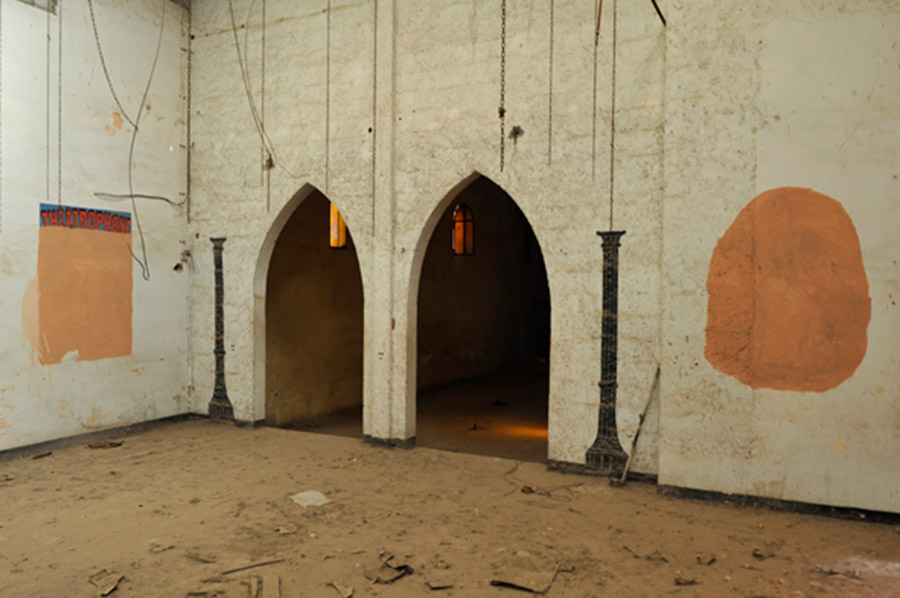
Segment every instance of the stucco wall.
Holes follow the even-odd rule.
[[[15,0],[2,0],[2,159],[0,213],[0,363],[0,450],[190,411],[187,369],[187,273],[172,271],[181,258],[186,227],[183,210],[160,201],[138,200],[138,212],[147,248],[151,279],[143,280],[141,267],[132,261],[128,247],[142,255],[135,215],[129,201],[104,201],[94,193],[128,194],[128,157],[132,129],[112,99],[102,71],[86,0],[62,1],[62,18]],[[162,44],[135,146],[133,176],[136,193],[164,196],[176,203],[184,200],[186,176],[185,123],[187,11],[169,2],[95,0],[95,16],[111,78],[127,114],[134,119],[150,73],[165,8]],[[110,231],[111,219],[100,229],[96,212],[79,212],[90,216],[91,225],[39,227],[42,203],[130,213],[131,233]]]
[[[897,2],[765,2],[752,4],[705,1],[672,5],[667,40],[665,159],[663,370],[660,461],[661,483],[786,499],[896,511],[900,508],[900,443],[897,432],[900,421],[900,360],[898,296],[897,225],[900,221],[898,140],[900,131],[900,80],[897,76],[900,20]],[[855,226],[872,302],[866,353],[853,375],[832,389],[819,392],[752,388],[715,369],[704,357],[704,327],[707,311],[706,280],[715,246],[741,210],[760,193],[782,187],[810,188],[839,201]],[[814,303],[825,304],[832,299],[824,292]]]
[[[338,205],[354,233],[365,296],[364,371],[364,431],[377,438],[405,439],[415,435],[417,304],[421,264],[434,228],[459,191],[481,174],[508,192],[528,219],[542,248],[552,299],[548,458],[579,463],[594,437],[599,393],[601,249],[596,230],[625,229],[620,256],[618,427],[623,445],[628,446],[659,360],[663,371],[633,466],[677,486],[897,511],[897,476],[883,475],[900,460],[895,430],[898,422],[897,267],[897,153],[896,2],[871,0],[748,4],[716,0],[659,2],[669,21],[664,30],[650,2],[606,2],[595,61],[596,3],[507,1],[505,72],[501,72],[501,1],[295,2],[268,0],[265,31],[259,2],[234,0],[237,40],[227,2],[195,0],[192,249],[197,262],[191,295],[195,409],[202,411],[213,387],[213,278],[210,236],[225,236],[226,374],[237,417],[250,421],[264,416],[265,280],[272,246],[291,211],[316,187]],[[764,191],[783,187],[811,188],[838,201],[856,228],[871,302],[866,355],[850,378],[823,393],[749,387],[706,361],[707,280],[715,246],[744,207]],[[610,224],[610,94],[615,91],[614,223]],[[505,134],[520,126],[523,135],[501,141],[500,82],[505,81]],[[614,5],[618,5],[615,87],[610,74]],[[242,79],[267,130],[261,141]],[[236,49],[246,47],[243,77]],[[266,151],[273,151],[274,168],[265,168]]]
[[[578,462],[594,439],[599,390],[600,241],[595,232],[609,225],[609,38],[612,22],[606,19],[597,56],[597,119],[593,119],[594,7],[580,2],[557,2],[553,13],[553,89],[550,95],[550,6],[513,0],[508,3],[506,79],[506,135],[517,125],[525,132],[516,141],[506,138],[503,170],[500,166],[500,4],[495,2],[375,3],[343,2],[319,3],[267,2],[265,70],[265,127],[279,163],[262,177],[261,144],[242,85],[228,2],[197,1],[194,5],[194,130],[192,227],[198,268],[192,293],[197,397],[212,393],[213,374],[211,236],[225,236],[226,368],[230,395],[240,419],[263,418],[261,299],[269,250],[285,216],[282,208],[306,185],[314,185],[338,205],[354,233],[365,294],[365,433],[382,438],[407,438],[415,434],[416,304],[421,263],[433,229],[456,193],[480,172],[508,192],[528,219],[543,250],[552,299],[549,458]],[[658,348],[662,111],[663,32],[650,4],[622,3],[618,13],[620,33],[617,151],[617,226],[630,230],[623,248],[623,287],[631,299],[622,302],[621,434],[627,444],[652,380]],[[257,5],[249,13],[249,29],[239,28],[238,47],[247,39],[247,70],[257,111],[262,106],[261,12]],[[655,410],[642,434],[636,467],[655,472]],[[233,2],[238,27],[248,18],[249,0]]]

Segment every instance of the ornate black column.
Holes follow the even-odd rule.
[[[618,308],[618,251],[621,237],[626,231],[605,231],[596,233],[602,237],[603,261],[601,373],[600,388],[600,401],[597,436],[593,444],[586,453],[586,465],[599,473],[616,477],[620,476],[628,457],[618,439],[615,407],[617,387],[617,330]]]
[[[214,352],[216,360],[215,383],[213,396],[209,404],[209,417],[215,419],[234,419],[232,406],[228,397],[225,383],[224,358],[226,352],[224,346],[224,313],[223,309],[224,293],[224,282],[222,262],[223,245],[227,238],[210,238],[213,244],[215,272],[215,347]]]

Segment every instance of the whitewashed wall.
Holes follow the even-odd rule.
[[[900,204],[900,5],[895,1],[844,1],[739,3],[712,1],[669,3],[665,130],[663,381],[659,482],[679,486],[836,505],[900,511],[900,319],[898,275]],[[867,354],[853,376],[826,392],[755,390],[715,370],[703,357],[707,299],[705,283],[713,248],[739,211],[760,192],[783,186],[809,187],[840,201],[854,222],[859,236],[872,305]]]
[[[183,250],[186,227],[183,210],[158,202],[138,201],[150,266],[150,281],[143,280],[137,263],[133,272],[133,339],[131,355],[94,361],[68,361],[47,367],[39,364],[26,337],[23,314],[26,289],[37,273],[39,204],[43,202],[132,212],[130,205],[99,200],[94,192],[127,193],[127,165],[131,128],[126,122],[118,129],[113,114],[118,111],[103,76],[86,0],[65,0],[62,4],[62,65],[59,61],[59,17],[15,0],[2,0],[2,193],[0,243],[0,389],[0,450],[95,430],[184,413],[192,407],[188,399],[187,274],[172,271]],[[165,19],[162,46],[135,148],[134,176],[135,192],[169,197],[176,202],[183,200],[186,183],[185,119],[186,113],[186,36],[190,14],[167,0],[94,0],[97,22],[112,80],[127,113],[134,117],[151,68],[164,9]],[[58,197],[58,157],[61,157],[62,197]],[[96,313],[96,325],[102,328],[104,313]],[[62,136],[58,135],[58,113],[62,112]],[[139,252],[136,228],[133,247]]]
[[[262,62],[261,2],[234,0],[234,16],[257,111],[265,102],[265,127],[278,157],[267,188],[261,167],[261,145],[243,86],[228,2],[194,2],[192,243],[197,266],[192,295],[196,409],[203,410],[213,389],[213,276],[210,237],[225,236],[226,380],[237,417],[254,421],[264,417],[262,328],[267,251],[306,184],[316,186],[340,207],[354,236],[362,271],[365,300],[365,433],[378,438],[405,439],[415,435],[415,301],[422,258],[435,223],[458,189],[481,173],[508,191],[529,219],[544,252],[552,298],[549,458],[580,463],[595,436],[599,390],[601,241],[595,232],[609,227],[609,136],[611,18],[604,20],[597,60],[597,115],[594,135],[594,30],[597,9],[591,2],[555,2],[553,18],[552,111],[551,118],[550,4],[509,0],[507,17],[506,132],[519,125],[525,132],[517,141],[506,139],[505,165],[501,172],[499,119],[501,14],[499,2],[352,2],[324,0],[303,3],[269,0],[266,4],[265,74]],[[659,340],[662,162],[663,30],[650,4],[620,3],[619,16],[616,227],[628,230],[623,247],[620,414],[623,444],[629,442],[655,371]],[[656,410],[652,410],[635,464],[640,471],[656,472]]]

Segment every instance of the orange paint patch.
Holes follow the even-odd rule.
[[[131,235],[92,230],[41,226],[38,256],[38,315],[40,341],[36,348],[39,360],[43,365],[60,363],[66,354],[77,351],[77,360],[94,360],[132,354],[132,265],[130,251]]]
[[[851,219],[838,201],[809,189],[781,188],[762,193],[743,209],[714,249],[707,280],[708,304],[705,356],[712,366],[752,387],[804,391],[824,391],[838,386],[855,372],[866,353],[871,301],[857,233]]]
[[[123,122],[121,117],[118,113],[114,112],[112,115],[113,121],[113,126],[117,129],[122,129],[123,125]]]
[[[105,129],[111,136],[116,134],[116,130],[114,127],[110,126],[106,126]]]

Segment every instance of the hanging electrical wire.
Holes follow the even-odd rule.
[[[141,259],[136,255],[133,249],[129,246],[129,250],[132,256],[142,268],[142,276],[144,280],[150,280],[150,271],[144,236],[137,207],[133,181],[134,149],[139,129],[139,125],[144,109],[151,84],[153,80],[160,52],[163,37],[166,12],[165,0],[161,0],[162,8],[158,39],[153,61],[146,85],[138,107],[138,111],[133,128],[128,157],[128,182],[129,194],[136,228],[138,232],[141,246]]]
[[[143,199],[164,202],[175,207],[179,207],[185,205],[187,201],[186,198],[180,201],[176,202],[167,197],[154,195],[142,194],[117,194],[101,192],[95,192],[94,196],[102,200],[113,202],[117,202],[132,199]]]
[[[93,31],[103,72],[109,89],[122,117],[134,128],[138,128],[136,124],[128,115],[125,111],[117,95],[113,85],[111,79],[106,63],[99,35],[94,11],[93,0],[88,0],[88,4]]]
[[[231,20],[233,37],[239,65],[246,94],[252,118],[256,129],[261,141],[270,155],[273,165],[276,165],[293,178],[300,178],[284,165],[277,156],[274,145],[269,137],[262,121],[252,93],[252,88],[244,56],[241,51],[240,43],[237,31],[237,23],[234,14],[233,0],[228,0],[229,15]]]
[[[62,87],[62,71],[63,52],[62,48],[63,34],[63,4],[58,2],[56,6],[57,12],[57,24],[58,28],[57,39],[57,71],[58,69],[57,78],[57,195],[58,205],[62,205],[62,117],[63,113],[62,104],[63,100]]]
[[[617,47],[617,0],[613,0],[612,47],[611,82],[611,104],[610,127],[610,176],[609,199],[609,230],[613,230],[614,200],[615,149],[615,136],[616,130],[615,126],[616,108],[616,77],[617,73],[616,69]]]

